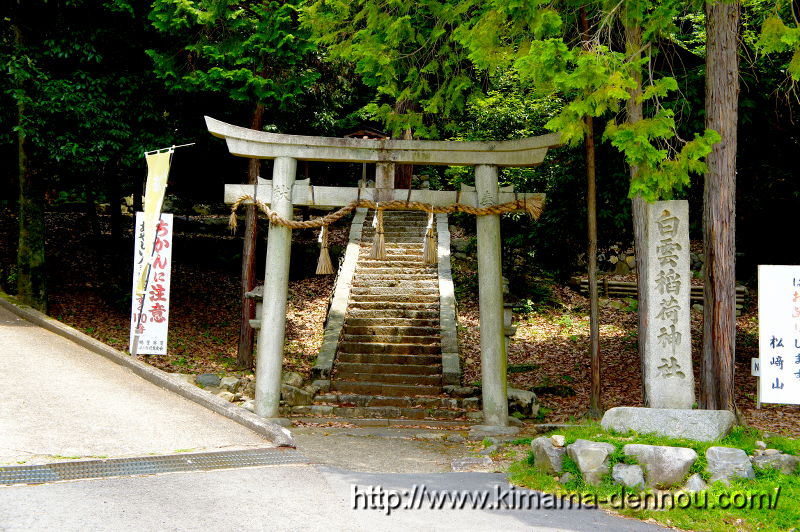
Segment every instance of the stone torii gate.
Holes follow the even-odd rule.
[[[263,132],[236,126],[206,117],[207,128],[212,135],[225,139],[231,154],[249,158],[274,159],[272,182],[256,185],[225,185],[225,203],[233,203],[247,194],[267,204],[282,218],[292,219],[294,205],[311,205],[325,207],[343,207],[358,199],[378,201],[415,201],[437,206],[446,206],[456,203],[479,207],[486,207],[516,200],[522,195],[500,191],[498,185],[498,167],[528,167],[542,164],[548,148],[560,145],[560,135],[554,134],[512,141],[470,142],[354,139],[288,135]],[[508,424],[506,390],[506,354],[504,337],[500,226],[500,215],[484,215],[477,218],[480,332],[484,425],[504,427]],[[269,223],[261,327],[258,334],[256,361],[255,412],[262,417],[277,418],[280,398],[290,260],[291,228]],[[297,160],[358,163],[475,166],[475,190],[461,191],[401,190],[389,188],[379,188],[313,187],[308,180],[295,182]]]

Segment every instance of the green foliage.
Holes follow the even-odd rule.
[[[453,38],[454,31],[464,22],[469,6],[446,0],[425,0],[414,2],[363,0],[316,0],[304,7],[301,15],[302,27],[312,33],[314,41],[325,50],[327,60],[351,62],[365,84],[376,90],[375,100],[364,109],[370,115],[385,122],[395,136],[408,129],[414,130],[415,135],[433,137],[438,135],[437,127],[428,119],[431,115],[446,116],[463,109],[469,95],[479,88],[479,82],[462,46]]]
[[[48,186],[77,189],[92,185],[97,176],[127,174],[141,163],[141,154],[158,140],[163,118],[158,89],[151,83],[155,80],[142,68],[145,61],[138,48],[142,35],[141,20],[133,19],[127,10],[120,10],[117,3],[99,3],[77,0],[66,4],[38,1],[20,3],[3,22],[4,45],[0,50],[0,62],[9,75],[0,82],[0,87],[24,112],[18,118],[15,130],[22,130],[31,143],[30,163],[34,170],[48,175]],[[12,45],[9,26],[22,29],[22,40]],[[103,24],[90,24],[86,21],[102,17]]]
[[[304,62],[314,47],[295,23],[298,1],[237,2],[210,0],[160,0],[154,2],[149,16],[155,29],[169,37],[168,44],[162,48],[147,50],[147,54],[153,59],[157,75],[173,90],[190,91],[222,91],[232,100],[267,103],[283,108],[292,103],[319,75]]]
[[[791,52],[791,57],[786,68],[787,73],[796,81],[800,81],[800,28],[796,18],[794,27],[787,26],[777,13],[764,21],[758,43],[760,47],[763,51],[768,53],[781,52]]]
[[[566,23],[564,14],[570,12],[566,6],[533,2],[525,4],[539,15],[526,15],[498,0],[489,3],[483,12],[474,18],[470,27],[462,28],[458,35],[470,52],[470,58],[483,67],[512,66],[524,81],[528,81],[543,95],[558,94],[568,102],[545,126],[549,129],[560,132],[565,143],[574,145],[582,141],[586,132],[585,117],[601,118],[609,114],[617,114],[636,93],[644,67],[652,64],[652,47],[643,48],[647,52],[640,57],[641,50],[616,51],[611,43],[600,42],[601,31],[597,30],[589,42],[579,42],[573,23]],[[613,118],[608,123],[602,136],[620,151],[629,165],[638,168],[638,177],[631,183],[630,196],[642,195],[647,200],[668,199],[688,184],[691,174],[702,174],[706,170],[702,160],[719,137],[709,131],[697,135],[689,142],[678,141],[673,112],[663,107],[661,101],[674,95],[679,85],[673,76],[656,77],[651,68],[651,77],[636,100],[649,104],[650,116],[635,123],[618,123]],[[625,2],[624,9],[618,11],[619,5],[602,6],[597,17],[605,24],[619,17],[623,25],[640,27],[645,43],[675,35],[678,31],[675,21],[678,15],[697,4],[673,1],[656,2],[641,1]],[[502,29],[491,34],[489,27]],[[562,17],[553,13],[559,7]]]

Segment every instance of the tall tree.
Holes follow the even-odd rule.
[[[40,177],[34,169],[34,163],[31,159],[31,116],[33,112],[31,102],[34,97],[33,80],[35,68],[31,63],[28,47],[28,35],[34,15],[22,5],[17,4],[13,13],[12,28],[14,35],[14,59],[20,58],[10,62],[14,80],[14,94],[17,104],[17,126],[18,146],[19,232],[17,266],[17,294],[21,301],[41,311],[46,311],[47,302],[45,259],[44,187]]]
[[[19,142],[18,174],[20,219],[18,254],[18,292],[22,299],[40,309],[46,308],[46,291],[44,232],[45,185],[54,190],[76,190],[85,194],[90,212],[94,214],[94,199],[118,189],[123,176],[141,167],[141,153],[154,135],[151,131],[160,114],[153,109],[157,94],[148,83],[154,79],[140,69],[144,59],[131,28],[140,27],[132,13],[113,0],[98,2],[83,0],[59,1],[12,1],[7,17],[1,20],[3,45],[0,49],[0,61],[11,75],[0,79],[0,88],[8,93],[16,104],[16,132]],[[91,22],[97,15],[102,15],[103,25]],[[114,205],[118,196],[109,198]]]
[[[454,37],[454,33],[466,20],[469,7],[450,0],[423,0],[416,2],[406,2],[374,0],[316,0],[308,3],[302,10],[302,25],[309,30],[329,60],[339,60],[354,64],[356,72],[366,85],[376,90],[375,99],[365,108],[368,113],[386,123],[393,136],[407,138],[414,136],[435,137],[441,134],[431,116],[447,117],[462,109],[469,95],[481,87],[481,77],[476,73],[466,55],[466,50]]]
[[[297,0],[278,1],[188,0],[158,0],[153,3],[150,18],[157,29],[170,37],[160,49],[147,50],[155,63],[156,71],[172,90],[191,92],[224,92],[230,99],[250,105],[250,128],[262,130],[266,108],[285,109],[292,106],[317,77],[317,73],[308,67],[307,60],[313,46],[298,27],[296,14]],[[241,286],[242,292],[242,315],[237,360],[240,366],[250,368],[253,364],[254,331],[249,324],[255,313],[254,301],[243,295],[255,287],[256,207],[248,206],[246,213],[243,249]],[[248,165],[247,184],[256,184],[260,173],[260,160],[252,159]]]
[[[599,305],[597,285],[597,225],[596,176],[596,161],[594,117],[586,116],[585,151],[587,186],[587,225],[588,233],[587,262],[588,284],[590,304],[590,364],[591,376],[589,418],[599,418],[603,412],[601,400],[601,359],[599,331]],[[580,16],[581,36],[584,48],[590,48],[589,23],[585,8],[581,5]]]
[[[739,79],[738,52],[738,31],[740,6],[738,0],[711,0],[706,3],[706,24],[707,44],[706,67],[706,125],[721,135],[721,142],[715,145],[707,158],[708,170],[705,177],[703,222],[705,266],[704,275],[704,324],[700,403],[703,408],[734,410],[734,381],[736,325],[735,290],[735,222],[736,166]]]

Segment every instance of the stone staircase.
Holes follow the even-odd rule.
[[[349,300],[330,380],[330,390],[315,397],[315,413],[323,410],[330,415],[343,418],[430,420],[458,420],[462,424],[467,422],[468,410],[478,410],[478,399],[455,399],[443,394],[442,367],[442,333],[440,319],[439,271],[436,264],[424,264],[422,258],[423,243],[428,214],[418,211],[384,211],[384,233],[387,257],[381,261],[369,257],[374,235],[372,211],[367,214],[361,235],[360,249],[351,284]]]

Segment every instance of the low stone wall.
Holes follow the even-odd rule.
[[[442,379],[443,385],[459,385],[461,374],[457,333],[457,326],[456,305],[450,257],[450,249],[451,243],[447,214],[437,214],[436,219],[438,250],[438,268],[440,303],[440,315],[442,366]]]
[[[699,473],[688,474],[698,457],[697,451],[686,447],[649,445],[632,443],[622,446],[622,451],[628,463],[610,464],[611,456],[617,451],[617,447],[610,443],[579,439],[567,445],[563,435],[535,438],[531,444],[535,468],[549,475],[559,475],[561,484],[565,484],[574,479],[572,474],[564,471],[564,460],[567,456],[574,462],[586,484],[600,485],[605,477],[611,476],[613,483],[638,491],[649,489],[679,489],[692,492],[706,490],[708,486]],[[733,478],[755,478],[754,468],[773,468],[784,474],[796,474],[800,465],[800,458],[767,448],[763,442],[757,442],[758,448],[751,457],[742,449],[720,446],[709,447],[705,453],[707,464],[705,472],[710,483],[721,482],[728,485]]]
[[[359,256],[363,227],[367,212],[366,208],[357,210],[352,222],[348,243],[343,263],[337,278],[325,328],[322,345],[319,352],[317,360],[312,370],[312,378],[319,380],[329,380],[337,348],[344,323],[354,273]]]

